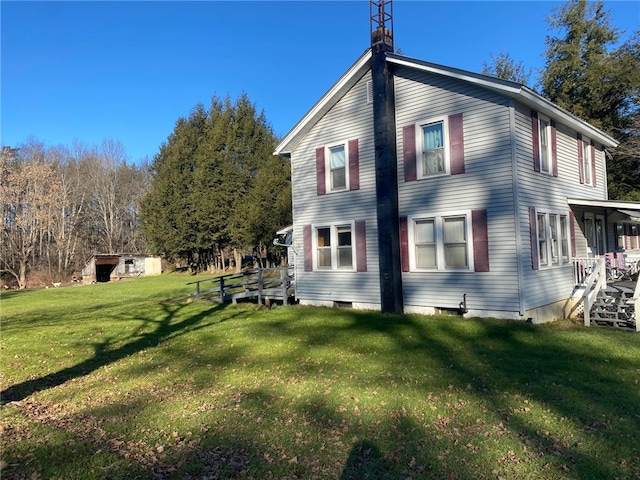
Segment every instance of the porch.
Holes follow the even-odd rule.
[[[624,265],[620,265],[611,261],[611,257],[604,256],[595,258],[572,258],[575,289],[573,298],[576,302],[571,310],[582,314],[585,326],[606,326],[630,330],[640,331],[640,323],[637,319],[640,308],[640,284],[638,280],[640,268],[640,254],[628,254],[624,257]]]

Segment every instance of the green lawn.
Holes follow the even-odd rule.
[[[411,315],[396,316],[370,312],[290,306],[267,310],[251,304],[227,305],[186,301],[193,276],[167,275],[90,286],[2,293],[1,301],[1,389],[2,479],[207,479],[219,478],[420,479],[640,479],[640,334],[588,328],[566,322],[538,326],[514,322]]]

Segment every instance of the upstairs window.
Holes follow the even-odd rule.
[[[443,117],[433,118],[420,122],[406,125],[402,128],[403,142],[403,156],[404,180],[407,182],[447,175],[465,174],[464,135],[463,114],[459,113]]]
[[[551,173],[551,149],[550,134],[551,124],[548,118],[540,116],[539,119],[539,124],[540,128],[539,131],[540,153],[540,168],[543,173]]]
[[[591,167],[592,163],[590,142],[588,138],[583,137],[581,142],[582,154],[583,169],[584,175],[584,184],[588,185],[592,185],[593,183],[592,169]]]
[[[556,176],[558,175],[557,168],[556,126],[553,120],[535,111],[531,111],[531,117],[534,167],[534,171]]]
[[[596,175],[595,152],[595,146],[593,141],[579,134],[577,135],[578,155],[578,163],[580,179],[580,183],[589,186],[596,186]]]
[[[432,175],[447,173],[446,162],[447,164],[447,152],[445,148],[445,135],[444,120],[421,126],[422,141],[421,146],[422,156],[421,169],[419,173],[421,177]]]
[[[336,143],[321,147],[316,148],[316,173],[317,195],[325,195],[329,193],[359,189],[359,141],[357,139],[346,142]]]
[[[346,149],[344,144],[329,148],[329,180],[330,190],[332,191],[345,189],[347,184],[346,153]]]

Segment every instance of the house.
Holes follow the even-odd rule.
[[[119,254],[95,254],[88,260],[82,270],[82,282],[84,285],[99,282],[109,282],[110,280],[142,276],[161,275],[161,258],[142,254],[129,254],[121,253]]]
[[[600,257],[611,251],[622,251],[630,258],[640,258],[640,202],[608,201],[606,167],[608,152],[618,144],[612,137],[555,105],[522,84],[394,54],[392,36],[385,13],[372,15],[378,26],[372,29],[372,44],[281,141],[274,152],[291,160],[293,199],[293,239],[297,300],[304,305],[345,306],[396,313],[432,313],[449,309],[476,316],[543,321],[568,316],[579,286],[575,272],[585,259]],[[384,10],[386,2],[371,2]]]

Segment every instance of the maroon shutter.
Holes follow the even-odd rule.
[[[464,157],[464,143],[463,120],[463,116],[461,112],[460,114],[450,115],[448,119],[449,123],[450,158],[451,175],[461,174],[465,172]]]
[[[537,219],[536,214],[535,207],[529,207],[529,219],[530,233],[532,269],[535,270],[539,270],[539,256],[538,252],[537,231]]]
[[[416,163],[417,159],[416,154],[415,129],[415,125],[408,125],[403,127],[404,159],[404,176],[405,182],[413,181],[417,180],[417,167]]]
[[[357,272],[367,272],[366,242],[366,228],[365,221],[355,221],[355,234],[356,256],[356,268]]]
[[[408,231],[408,221],[407,217],[399,217],[400,237],[401,259],[401,267],[403,272],[409,272],[410,268],[409,261],[409,254]]]
[[[580,184],[584,184],[583,156],[582,141],[582,135],[578,133],[577,136],[578,157],[579,169]]]
[[[558,171],[557,148],[557,141],[556,122],[553,120],[551,120],[551,151],[552,159],[551,157],[552,167],[552,175],[557,178],[558,175]]]
[[[487,209],[481,210],[472,210],[472,217],[473,242],[474,260],[474,270],[477,272],[486,272],[490,271],[489,264],[488,228],[487,223]]]
[[[539,133],[539,128],[538,115],[537,111],[531,111],[532,142],[533,152],[533,166],[535,172],[541,172],[540,154]]]
[[[348,141],[349,169],[349,190],[359,190],[359,144],[358,139]]]
[[[596,175],[596,166],[595,149],[595,145],[593,140],[592,139],[590,146],[591,159],[592,177],[592,184],[594,187],[597,186]]]
[[[303,240],[304,262],[304,271],[307,272],[313,271],[312,231],[311,225],[303,225]]]
[[[575,222],[575,216],[573,211],[569,211],[569,218],[570,226],[569,231],[571,236],[570,240],[571,250],[571,256],[574,257],[576,256],[576,245]]]
[[[316,149],[316,166],[317,188],[317,195],[325,195],[326,193],[325,157],[325,151],[324,147],[320,147]]]

